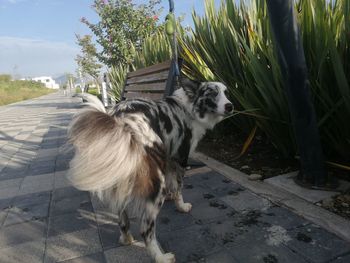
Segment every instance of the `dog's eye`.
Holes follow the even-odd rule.
[[[210,90],[209,95],[213,97],[216,97],[218,95],[218,91],[214,90]]]

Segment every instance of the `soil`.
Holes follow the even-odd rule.
[[[290,158],[285,158],[279,154],[272,144],[263,134],[256,134],[246,153],[240,156],[241,151],[247,137],[248,136],[239,132],[219,136],[219,135],[212,133],[208,134],[199,144],[197,150],[232,167],[241,171],[246,174],[259,174],[262,176],[261,180],[268,178],[298,170],[299,169],[298,160]],[[350,188],[347,191],[336,196],[328,200],[324,200],[316,205],[321,206],[326,209],[347,219],[350,220]],[[350,173],[330,168],[328,172],[330,176],[334,176],[340,179],[350,181]]]
[[[256,135],[244,156],[239,157],[241,151],[247,136],[238,132],[225,135],[226,136],[216,136],[211,134],[203,139],[198,146],[197,150],[205,154],[247,174],[258,174],[262,175],[262,179],[264,179],[298,170],[298,161],[294,159],[286,158],[280,155],[264,135]]]

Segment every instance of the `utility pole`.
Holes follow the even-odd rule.
[[[282,73],[285,78],[285,86],[292,122],[300,156],[300,172],[295,180],[299,184],[306,187],[319,188],[326,188],[328,183],[323,154],[317,124],[315,111],[311,100],[309,83],[307,69],[303,47],[294,11],[294,0],[266,0],[270,19],[275,39],[276,49],[278,53]]]

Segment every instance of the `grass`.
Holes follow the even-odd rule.
[[[41,84],[36,82],[28,81],[12,81],[6,78],[0,78],[0,105],[6,105],[12,103],[29,99],[34,98],[51,93],[56,91],[51,89],[46,88]]]

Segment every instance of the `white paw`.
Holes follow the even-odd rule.
[[[171,253],[167,253],[165,254],[164,254],[157,256],[155,260],[156,262],[157,263],[175,263],[175,255]]]
[[[185,213],[188,213],[192,208],[192,204],[190,203],[184,203],[182,204],[177,206],[178,211]]]
[[[130,234],[126,234],[128,235],[121,235],[119,239],[119,243],[123,245],[129,245],[133,243],[134,241],[134,239],[132,235]]]

